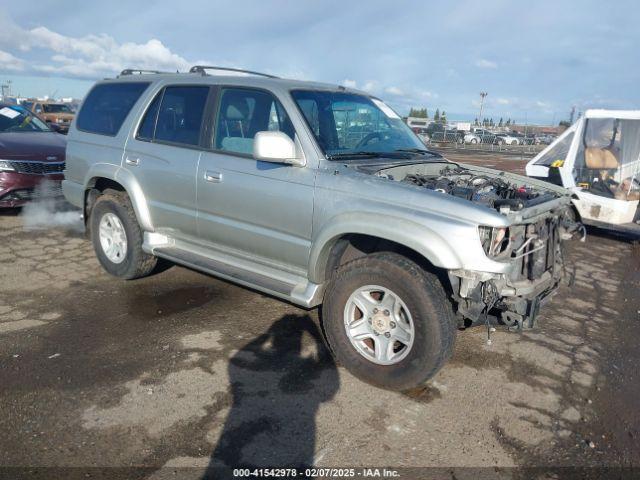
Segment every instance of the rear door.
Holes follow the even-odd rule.
[[[260,131],[273,130],[285,132],[291,139],[296,139],[296,133],[288,115],[281,103],[271,92],[259,89],[231,87],[221,87],[219,94],[212,150],[202,153],[197,178],[198,228],[201,237],[229,252],[299,273],[306,271],[310,249],[315,169],[255,160],[252,155],[254,135]]]
[[[192,237],[197,234],[196,215],[196,176],[203,138],[203,123],[210,87],[199,85],[174,85],[163,88],[151,101],[137,129],[128,142],[125,152],[123,166],[133,174],[143,190],[147,200],[153,225],[158,230],[169,231],[170,235],[178,237]]]

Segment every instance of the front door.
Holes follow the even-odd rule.
[[[295,140],[295,131],[287,114],[280,102],[269,91],[240,88],[223,88],[220,93],[215,132],[213,151],[202,153],[197,178],[198,230],[202,238],[234,254],[297,273],[306,271],[310,248],[315,170],[311,168],[257,161],[252,156],[254,136],[258,131],[279,130]]]

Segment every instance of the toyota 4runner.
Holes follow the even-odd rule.
[[[384,388],[403,390],[419,385],[434,375],[451,356],[457,327],[494,319],[515,329],[533,326],[541,301],[550,297],[564,276],[563,243],[576,229],[567,192],[563,188],[511,174],[455,163],[427,150],[391,107],[367,93],[333,85],[287,80],[247,71],[232,75],[209,75],[220,68],[196,66],[189,73],[175,74],[126,70],[117,78],[99,82],[91,89],[69,131],[63,192],[70,202],[81,207],[97,257],[107,273],[127,280],[151,274],[161,258],[276,296],[308,309],[322,304],[321,318],[328,343],[337,360],[361,379]]]

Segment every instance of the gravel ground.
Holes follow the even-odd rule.
[[[574,287],[564,287],[542,310],[537,329],[518,334],[498,328],[489,347],[482,327],[459,331],[453,358],[427,387],[405,394],[382,391],[362,383],[334,363],[323,344],[316,311],[308,311],[178,266],[143,280],[125,282],[110,277],[100,269],[88,241],[69,222],[55,228],[28,230],[18,212],[0,213],[0,425],[0,478],[69,478],[73,475],[108,478],[193,478],[238,463],[332,467],[399,467],[403,478],[531,478],[536,468],[553,469],[560,478],[576,471],[561,467],[640,467],[639,349],[640,304],[638,298],[640,251],[636,245],[596,232],[568,248],[577,273]],[[603,473],[596,470],[580,470],[580,475]]]

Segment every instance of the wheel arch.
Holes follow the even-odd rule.
[[[131,201],[137,219],[143,230],[150,231],[154,230],[148,205],[146,198],[140,186],[131,173],[117,166],[109,165],[105,169],[95,170],[90,173],[85,183],[85,192],[84,209],[85,219],[87,219],[97,196],[107,189],[112,189],[125,192]]]
[[[397,217],[386,222],[379,215],[365,214],[357,214],[357,221],[350,218],[343,221],[336,221],[324,228],[314,240],[310,255],[309,270],[310,280],[317,283],[324,283],[330,276],[333,270],[346,262],[359,256],[378,251],[394,251],[402,254],[429,270],[437,270],[461,268],[462,262],[452,249],[447,245],[446,241],[435,232],[423,226],[409,221],[399,223]],[[394,226],[392,228],[382,227],[386,223]]]

